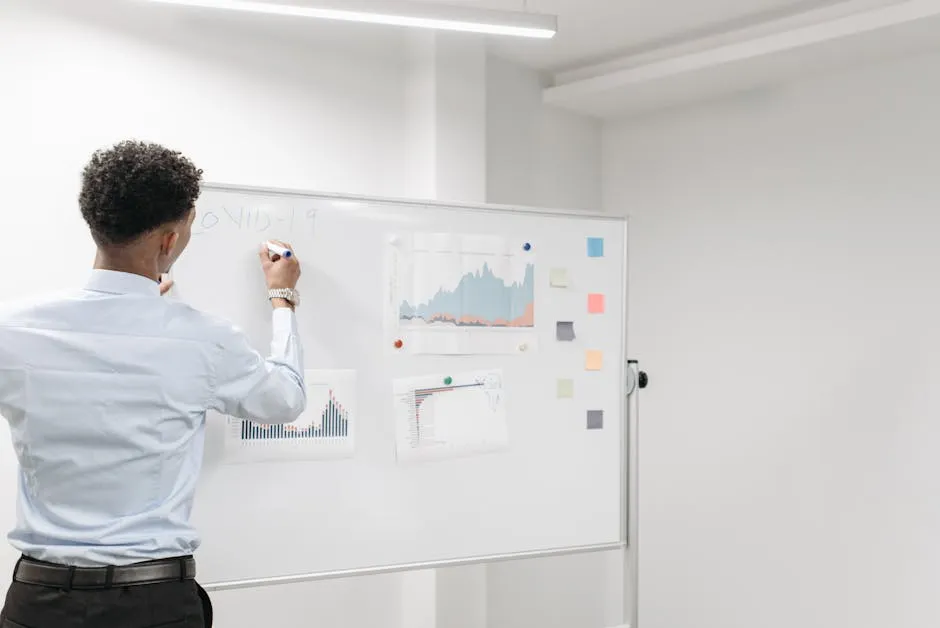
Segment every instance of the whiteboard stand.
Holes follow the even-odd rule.
[[[627,395],[627,427],[625,431],[627,458],[627,473],[625,485],[627,489],[626,545],[624,549],[624,619],[628,622],[623,628],[638,628],[639,553],[638,533],[639,529],[638,496],[639,476],[639,390],[645,388],[648,382],[647,374],[639,369],[638,361],[629,359],[626,374],[625,394]]]

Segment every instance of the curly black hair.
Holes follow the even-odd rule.
[[[136,141],[123,141],[107,149],[96,151],[84,169],[79,203],[83,217],[88,225],[96,242],[101,245],[121,246],[132,242],[141,236],[164,224],[181,220],[192,210],[200,192],[200,183],[203,171],[180,153],[156,144]]]

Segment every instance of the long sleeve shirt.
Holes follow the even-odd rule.
[[[77,566],[117,565],[192,554],[200,541],[189,521],[202,458],[207,410],[267,424],[292,422],[306,406],[302,348],[293,311],[285,308],[273,310],[270,355],[265,358],[250,346],[247,337],[229,323],[159,296],[159,284],[143,276],[96,269],[82,291],[0,309],[0,413],[8,421],[19,466],[17,520],[9,539],[14,548],[35,559]]]

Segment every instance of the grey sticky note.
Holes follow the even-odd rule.
[[[574,322],[559,321],[556,325],[556,340],[568,342],[575,340]]]
[[[587,410],[587,429],[592,430],[596,430],[603,429],[603,422],[604,414],[603,410]]]

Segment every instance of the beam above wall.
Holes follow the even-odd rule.
[[[601,64],[556,74],[554,85],[543,91],[544,101],[549,104],[604,118],[627,116],[713,98],[762,86],[928,49],[940,49],[940,0],[852,0],[843,3],[753,27],[679,45],[632,55]]]

